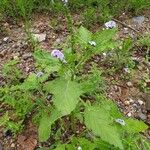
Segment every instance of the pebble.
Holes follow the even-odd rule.
[[[38,42],[42,42],[46,40],[46,34],[42,33],[43,34],[32,34],[34,39],[38,41]]]
[[[32,57],[32,53],[26,53],[22,55],[22,58],[25,60],[31,57]]]
[[[126,34],[130,33],[129,32],[128,28],[124,28],[124,33]]]
[[[61,39],[59,38],[57,38],[56,41],[56,43],[60,44],[61,43]]]
[[[143,16],[136,16],[138,17],[133,17],[132,19],[134,23],[136,23],[140,25],[145,21],[145,17]]]
[[[6,50],[2,50],[0,53],[0,57],[4,57],[4,55],[8,52]]]
[[[132,117],[130,116],[132,115],[130,111],[127,115],[128,117]]]
[[[145,114],[141,113],[138,114],[138,115],[141,120],[145,121],[147,118],[147,116]]]
[[[130,102],[129,101],[125,101],[124,104],[128,106],[129,104],[130,106]]]
[[[138,102],[141,106],[142,105],[145,103],[141,100],[138,100]]]
[[[128,87],[132,87],[133,86],[132,81],[131,83],[130,81],[126,83]]]
[[[135,102],[134,101],[134,100],[130,98],[129,101],[131,103]]]
[[[11,145],[11,148],[14,148],[15,146],[15,144],[13,142]]]
[[[3,40],[4,42],[8,42],[9,38],[10,37],[7,37],[3,38]]]

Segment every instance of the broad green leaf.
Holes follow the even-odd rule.
[[[87,108],[86,109],[84,114],[85,120],[85,124],[87,128],[93,132],[96,136],[100,136],[102,140],[103,140],[109,143],[110,144],[114,145],[116,147],[120,147],[118,148],[123,149],[122,141],[121,140],[116,127],[112,125],[112,121],[109,114],[106,110],[101,108],[97,106],[91,106]]]
[[[52,93],[53,95],[54,93],[54,99],[53,97],[54,103],[54,104],[58,110],[59,111],[64,115],[67,115],[71,113],[75,108],[79,100],[79,96],[81,95],[82,91],[81,92],[80,87],[78,83],[73,81],[62,78],[58,78],[60,79],[57,79],[53,81],[47,83],[46,87],[45,87],[47,91]]]
[[[78,138],[79,144],[77,144],[81,146],[83,150],[85,149],[86,150],[94,150],[96,148],[96,144],[91,142],[91,141],[88,140],[84,138]]]
[[[77,37],[78,41],[81,45],[83,44],[84,45],[88,44],[88,42],[92,40],[92,33],[88,30],[82,26],[78,29]]]
[[[49,137],[50,136],[51,128],[51,124],[49,120],[50,120],[50,117],[46,116],[42,116],[44,117],[42,118],[41,119],[38,131],[39,135],[39,140],[42,142],[46,141]]]
[[[110,30],[106,30],[100,31],[95,34],[95,38],[94,41],[95,41],[97,45],[95,46],[95,50],[96,54],[98,52],[102,52],[107,50],[107,51],[112,49],[116,47],[117,45],[117,44],[114,40],[115,35],[116,37],[116,30],[114,29]]]
[[[60,144],[62,145],[58,145],[54,150],[65,150],[66,148],[66,144]]]
[[[40,68],[45,70],[47,72],[51,72],[58,71],[60,68],[61,64],[57,58],[53,58],[50,53],[46,52],[47,51],[36,50],[33,55],[36,61],[36,65],[40,67]]]
[[[126,125],[124,127],[126,131],[127,129],[127,132],[132,133],[136,133],[145,131],[148,127],[143,121],[141,121],[134,119],[132,119],[128,118],[130,119],[125,119],[125,121]]]
[[[107,100],[106,98],[106,100],[102,102],[101,107],[102,108],[109,112],[109,114],[110,114],[112,118],[117,119],[118,118],[122,118],[123,116],[121,112],[120,113],[119,109],[115,103],[110,100]]]
[[[38,131],[39,137],[40,142],[44,142],[45,141],[49,138],[51,131],[51,125],[58,119],[62,117],[63,116],[59,113],[61,112],[58,112],[56,109],[52,111],[49,117],[48,114],[45,114],[41,119]]]

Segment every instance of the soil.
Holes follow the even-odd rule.
[[[108,84],[107,92],[107,96],[117,103],[117,104],[120,109],[126,116],[141,119],[149,125],[150,123],[150,93],[145,93],[139,86],[141,81],[144,81],[143,85],[146,87],[150,86],[150,62],[145,62],[144,56],[145,52],[143,48],[135,46],[135,49],[132,57],[134,57],[138,63],[137,68],[133,72],[132,77],[126,80],[121,79],[122,75],[127,74],[123,69],[119,73],[112,76],[106,77],[106,81]],[[5,63],[9,60],[16,59],[20,60],[19,66],[27,76],[31,72],[35,72],[34,60],[32,56],[32,49],[29,41],[28,40],[24,29],[25,27],[23,22],[15,23],[6,20],[0,23],[2,35],[0,33],[0,71],[4,63]],[[52,27],[51,24],[53,18],[47,14],[36,14],[32,19],[30,30],[33,34],[46,34],[46,39],[38,43],[39,47],[49,52],[55,48],[61,48],[61,43],[63,43],[69,33],[66,27],[66,19],[62,16],[58,16],[58,23],[56,28]],[[40,143],[38,143],[37,134],[37,129],[29,120],[25,129],[21,134],[16,137],[11,136],[13,135],[8,131],[4,133],[2,128],[0,131],[0,149],[7,150],[33,150],[40,146]],[[150,31],[150,11],[146,10],[141,13],[140,16],[144,16],[144,21],[139,24],[133,20],[133,16],[128,16],[127,14],[123,14],[116,19],[121,21],[117,23],[119,29],[118,36],[121,40],[122,39],[129,37],[136,40],[140,36],[149,31]],[[100,59],[105,56],[95,56],[93,61],[94,61],[101,67],[105,67],[102,65],[104,59]],[[79,15],[74,15],[75,25],[78,26],[78,22],[80,22],[80,18]],[[5,85],[4,80],[1,73],[0,76],[0,86]],[[96,31],[104,27],[103,25],[96,25]],[[145,134],[150,141],[150,129]],[[145,76],[149,77],[145,80]],[[112,81],[116,81],[115,83]],[[119,23],[122,22],[123,24]]]

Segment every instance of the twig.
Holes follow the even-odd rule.
[[[114,18],[111,19],[116,22],[117,22],[123,26],[124,26],[132,30],[142,37],[143,37],[141,33],[137,30],[130,26]]]

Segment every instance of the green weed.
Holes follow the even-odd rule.
[[[138,133],[145,131],[148,127],[145,123],[136,119],[127,118],[121,113],[116,105],[109,99],[105,95],[105,83],[102,75],[102,71],[100,70],[93,64],[87,74],[85,71],[84,67],[92,56],[116,49],[117,55],[123,55],[123,57],[129,57],[128,54],[132,46],[132,40],[125,40],[123,43],[113,38],[118,33],[116,29],[107,29],[93,33],[81,26],[80,28],[75,31],[70,40],[74,40],[74,49],[66,47],[63,52],[57,50],[53,50],[50,56],[50,54],[39,49],[35,49],[33,55],[36,62],[36,73],[31,73],[22,81],[17,79],[21,76],[17,69],[13,69],[13,74],[16,78],[9,78],[10,81],[0,88],[0,98],[2,103],[9,109],[7,110],[2,110],[3,114],[0,120],[0,125],[10,130],[14,133],[20,132],[23,129],[25,121],[32,117],[33,121],[38,127],[39,142],[46,142],[52,135],[54,139],[54,143],[52,143],[50,149],[68,149],[68,150],[80,148],[85,149],[104,149],[125,149],[130,148],[134,150],[142,146],[148,147],[149,143]],[[4,76],[8,75],[12,68],[15,68],[17,62],[13,61],[4,66]],[[70,133],[65,142],[60,141],[60,139],[65,131]],[[79,125],[82,126],[82,131],[79,132],[79,135],[76,134]],[[117,61],[121,61],[121,65],[127,62],[125,60],[121,60],[117,57]],[[122,44],[123,51],[117,48]],[[138,138],[133,138],[133,135]],[[12,80],[16,82],[9,82]],[[66,120],[68,117],[68,123]]]

